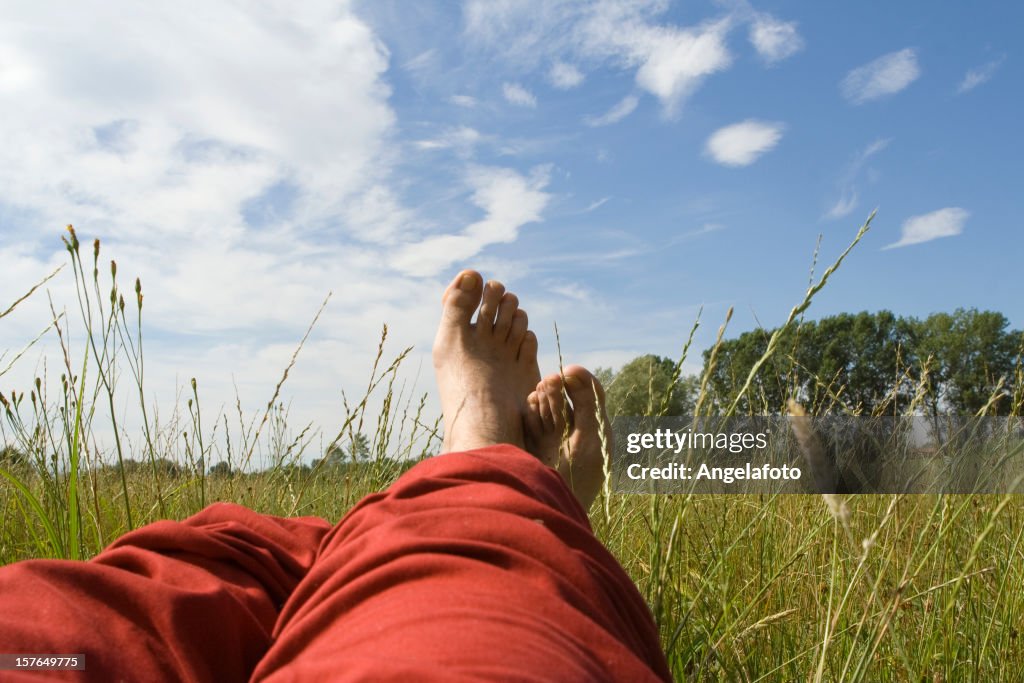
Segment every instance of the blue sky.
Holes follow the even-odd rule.
[[[879,208],[874,227],[810,310],[812,318],[843,311],[888,309],[916,317],[965,306],[997,310],[1024,328],[1017,273],[1024,247],[1021,225],[1021,60],[1013,51],[1024,9],[1007,3],[853,3],[605,1],[317,2],[239,6],[222,3],[164,6],[98,1],[51,7],[45,2],[3,2],[0,36],[0,303],[6,304],[64,259],[58,235],[71,222],[84,238],[100,237],[125,274],[141,275],[147,295],[150,388],[173,403],[175,388],[196,375],[214,405],[234,402],[234,384],[252,407],[264,402],[325,293],[335,292],[288,385],[297,416],[330,426],[340,410],[340,390],[363,385],[381,324],[389,323],[395,350],[414,345],[408,380],[432,391],[428,356],[439,292],[458,268],[477,267],[519,292],[541,341],[543,370],[555,368],[553,324],[557,323],[566,360],[614,367],[642,352],[677,356],[699,307],[705,307],[696,346],[709,347],[730,305],[736,311],[727,335],[781,323],[805,290],[816,240],[822,236],[818,273],[843,249],[872,209]],[[47,304],[38,296],[0,325],[0,348],[16,350],[47,324]],[[52,339],[0,381],[25,381],[38,371]],[[72,291],[60,280],[51,287],[59,306]]]

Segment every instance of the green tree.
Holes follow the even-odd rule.
[[[806,324],[798,333],[797,345],[793,354],[797,362],[794,385],[800,390],[795,395],[819,412],[828,412],[840,406],[860,414],[877,414],[895,405],[896,409],[907,406],[912,398],[913,383],[907,380],[906,370],[913,361],[914,334],[912,321],[897,317],[888,310],[874,313],[841,314]]]
[[[26,467],[29,463],[29,459],[25,452],[14,446],[6,445],[0,448],[0,467],[10,470]]]
[[[181,468],[176,463],[165,457],[155,459],[154,466],[156,470],[168,476],[175,477],[179,476],[181,473]]]
[[[326,465],[343,465],[355,461],[364,461],[370,459],[370,446],[369,441],[365,435],[360,432],[356,432],[348,442],[343,446],[339,444],[332,445],[327,451],[324,458]]]
[[[209,472],[211,476],[232,477],[234,473],[229,463],[223,460],[211,467]]]
[[[903,413],[908,408],[919,383],[926,377],[928,409],[933,412],[975,413],[987,404],[1002,378],[1013,379],[1021,332],[1008,330],[1008,320],[1000,313],[960,309],[952,314],[938,313],[923,321],[896,316],[888,311],[835,315],[790,328],[782,334],[774,355],[763,365],[739,405],[740,413],[771,414],[783,412],[787,398],[794,397],[817,414],[839,410],[862,414]],[[752,367],[763,356],[773,331],[758,330],[721,342],[708,382],[713,405],[729,403],[745,382]],[[1011,409],[1011,400],[996,403],[993,412],[1004,414]],[[710,349],[704,353],[706,371],[712,354]]]
[[[922,361],[929,361],[930,383],[933,389],[929,397],[929,408],[933,415],[946,411],[964,415],[974,414],[983,408],[997,390],[1000,380],[1005,380],[1004,388],[1008,387],[1014,376],[1015,362],[1021,332],[1008,330],[1009,322],[1002,313],[972,309],[956,309],[953,314],[937,313],[916,324],[919,339],[917,352]],[[1012,404],[1006,397],[995,403],[989,411],[994,414],[1008,414]]]
[[[682,377],[676,375],[676,363],[670,359],[648,354],[636,358],[627,363],[616,373],[600,367],[595,374],[606,390],[607,408],[610,416],[649,415],[687,415],[692,413],[697,387],[697,379],[693,377]]]
[[[738,338],[721,342],[715,355],[715,365],[711,370],[708,380],[709,401],[702,410],[727,405],[743,386],[752,366],[764,355],[772,331],[757,330],[741,334]],[[754,378],[750,388],[739,403],[738,410],[740,414],[762,414],[780,412],[787,397],[791,395],[790,378],[793,369],[792,352],[795,347],[795,331],[787,330],[780,339],[778,349]],[[704,351],[704,374],[708,373],[709,364],[714,349]]]

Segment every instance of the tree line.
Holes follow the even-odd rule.
[[[936,313],[922,319],[894,315],[891,311],[845,313],[792,325],[780,331],[774,353],[763,363],[737,407],[740,414],[781,414],[792,397],[816,414],[835,412],[864,415],[941,414],[972,415],[982,412],[992,415],[1020,414],[1024,399],[1024,375],[1022,371],[1023,333],[1012,329],[1003,313],[959,308],[952,313]],[[650,354],[637,357],[615,372],[602,367],[596,374],[606,388],[609,412],[614,415],[692,415],[703,385],[702,415],[725,410],[744,385],[753,367],[765,354],[776,329],[745,332],[703,352],[703,371],[698,375],[682,375],[679,361]]]

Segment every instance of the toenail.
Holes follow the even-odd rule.
[[[459,287],[464,291],[470,292],[474,290],[476,286],[476,276],[472,273],[466,273],[461,276]]]
[[[567,375],[565,378],[565,383],[572,388],[577,389],[582,388],[583,384],[581,380],[577,377],[573,375]]]

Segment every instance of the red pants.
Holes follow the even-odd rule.
[[[418,464],[385,492],[364,498],[333,528],[320,518],[272,518],[233,504],[215,504],[183,522],[161,521],[127,534],[90,561],[31,560],[0,568],[0,654],[84,653],[86,672],[60,672],[69,679],[102,681],[383,680],[614,681],[671,680],[651,614],[629,577],[591,532],[586,515],[557,473],[521,450],[505,445],[437,457]],[[58,673],[20,672],[25,680],[40,680]]]

